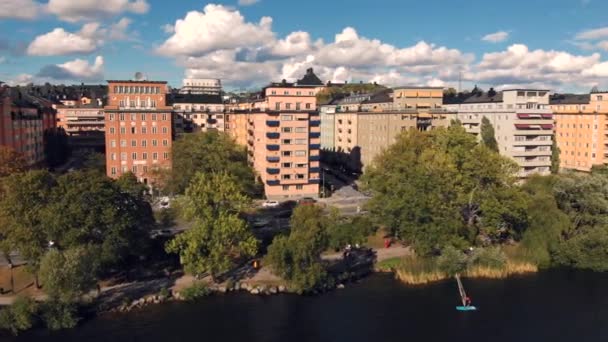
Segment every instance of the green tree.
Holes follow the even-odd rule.
[[[323,214],[323,210],[316,206],[299,206],[294,211],[291,221],[291,231],[289,236],[277,236],[269,247],[265,261],[277,275],[288,281],[291,287],[300,292],[309,291],[321,285],[329,279],[327,272],[321,258],[321,253],[329,247],[328,226],[334,223],[331,218]]]
[[[556,174],[559,172],[560,168],[560,155],[561,151],[557,145],[557,139],[554,138],[552,144],[551,166],[551,172],[552,174]]]
[[[484,145],[489,149],[493,151],[498,152],[498,144],[495,137],[495,132],[494,128],[487,117],[483,116],[480,130],[481,132],[481,138]]]
[[[0,310],[0,329],[9,330],[13,335],[17,335],[22,331],[32,328],[35,323],[35,317],[38,311],[38,306],[35,301],[30,298],[24,297],[18,297],[12,305]]]
[[[65,302],[58,300],[55,298],[51,298],[44,302],[41,307],[41,317],[47,328],[53,330],[70,329],[76,327],[79,320],[78,313],[78,306],[73,302]]]
[[[468,259],[466,255],[461,251],[451,246],[447,246],[446,248],[442,250],[441,255],[437,259],[437,264],[439,269],[446,274],[450,276],[455,276],[466,271],[468,263]]]
[[[260,192],[259,185],[255,182],[256,177],[254,172],[247,162],[246,149],[236,144],[232,138],[224,133],[213,131],[184,135],[175,141],[172,148],[172,156],[173,166],[168,182],[168,191],[178,194],[183,194],[197,172],[210,173],[226,172],[236,180],[241,190],[249,195],[255,195]]]
[[[258,243],[245,222],[239,215],[249,202],[249,198],[242,193],[242,189],[235,179],[227,173],[211,174],[197,173],[179,203],[180,210],[183,217],[193,223],[192,228],[168,242],[166,248],[167,252],[178,254],[181,262],[187,272],[194,274],[203,274],[208,272],[214,278],[235,266],[237,261],[252,257],[257,253]]]
[[[422,255],[436,254],[446,246],[451,245],[462,248],[476,241],[486,243],[497,242],[510,237],[517,237],[525,227],[527,217],[525,205],[525,196],[515,184],[516,164],[481,145],[461,127],[453,126],[449,128],[430,132],[409,131],[401,135],[393,146],[380,155],[368,169],[362,180],[366,188],[372,192],[373,196],[368,205],[375,221],[389,229],[399,238],[413,244],[416,252]]]
[[[374,225],[368,217],[364,216],[357,216],[350,219],[336,219],[335,222],[328,226],[328,232],[329,247],[336,250],[343,248],[347,245],[361,244],[365,243],[370,235],[374,234],[376,230]]]
[[[26,166],[26,161],[22,154],[18,153],[14,149],[1,145],[0,146],[0,178],[7,176],[11,174],[21,172],[25,170]]]
[[[41,259],[47,250],[49,239],[48,225],[43,211],[50,202],[51,192],[57,182],[52,175],[46,171],[31,171],[24,173],[11,175],[3,179],[1,183],[0,210],[0,234],[10,246],[19,252],[22,257],[28,262],[27,267],[33,274],[37,275]]]
[[[40,277],[45,291],[49,296],[62,302],[75,302],[79,300],[82,295],[94,288],[97,283],[96,275],[98,271],[98,266],[97,259],[93,252],[83,247],[78,247],[64,251],[60,251],[56,249],[52,249],[46,254],[42,260],[40,268]]]

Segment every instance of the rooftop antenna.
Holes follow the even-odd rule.
[[[147,80],[147,78],[143,73],[138,71],[138,72],[135,73],[134,78],[137,81],[143,81]]]

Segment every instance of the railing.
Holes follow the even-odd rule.
[[[320,184],[321,182],[321,180],[319,179],[310,179],[309,182],[311,184]]]
[[[272,120],[267,120],[266,122],[267,126],[272,127],[279,127],[280,125],[280,121]]]
[[[272,144],[268,144],[267,146],[267,150],[270,151],[279,151],[280,149],[280,145]]]
[[[311,161],[320,161],[320,156],[316,155],[317,156],[310,156],[309,159]]]
[[[271,132],[267,132],[266,135],[267,138],[272,139],[276,139],[280,138],[280,133]]]
[[[320,168],[318,167],[311,167],[310,169],[309,167],[309,172],[312,173],[318,173],[320,172]]]
[[[309,135],[309,137],[314,139],[315,138],[319,138],[321,137],[321,133],[319,132],[311,132]]]
[[[270,156],[266,158],[267,162],[273,163],[277,163],[280,162],[280,158],[278,157],[270,157]]]
[[[312,120],[314,121],[310,121],[310,126],[315,127],[316,127],[320,126],[321,122],[320,120]]]
[[[268,174],[272,175],[276,175],[280,173],[280,169],[278,168],[267,168],[266,170]]]
[[[280,185],[280,180],[268,180],[266,181],[267,185],[271,186],[275,186]]]
[[[310,147],[310,149],[315,150],[317,150],[321,148],[321,145],[319,144],[311,144]]]

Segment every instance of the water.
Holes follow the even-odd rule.
[[[303,297],[292,295],[260,297],[243,294],[214,296],[197,303],[171,303],[146,308],[142,311],[94,319],[73,330],[54,333],[38,330],[20,336],[16,341],[146,341],[242,341],[253,342],[286,341],[290,342],[359,341],[532,341],[536,342],[549,341],[608,341],[608,274],[580,272],[551,271],[529,276],[497,281],[464,279],[464,284],[479,312],[457,312],[454,308],[459,302],[455,280],[423,287],[404,286],[387,275],[377,275],[341,290],[317,297]]]

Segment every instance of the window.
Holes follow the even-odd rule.
[[[127,159],[127,155],[124,151],[122,154],[121,152],[121,161],[126,161]]]
[[[141,147],[147,147],[147,141],[145,140],[141,140]]]
[[[145,121],[146,119],[146,118],[145,114],[141,114],[141,118],[140,116],[141,121]]]
[[[142,160],[147,160],[147,153],[145,152],[143,153],[142,154]]]
[[[137,141],[135,140],[131,140],[131,147],[136,147],[137,145]]]
[[[292,143],[291,139],[284,139],[283,138],[282,143],[288,145]]]
[[[131,127],[131,134],[136,134],[136,127]]]
[[[117,147],[116,146],[116,142],[115,140],[111,140],[110,142],[110,146],[113,148]]]
[[[116,173],[116,167],[112,167],[111,170],[111,175],[116,175],[117,171]]]
[[[168,128],[167,127],[163,127],[162,129],[162,133],[166,134],[167,132],[168,134]]]
[[[162,114],[162,121],[167,121],[167,114]]]
[[[603,96],[601,95],[597,95],[596,99],[598,100],[596,101],[603,101]]]
[[[305,163],[297,163],[296,166],[296,168],[306,168],[307,166],[307,164]]]
[[[121,140],[120,142],[120,146],[123,147],[127,147],[127,141],[125,140]]]
[[[306,156],[306,151],[302,150],[297,150],[299,151],[295,151],[295,156]]]
[[[282,151],[282,156],[291,156],[292,154],[292,152],[290,151]]]
[[[157,127],[152,127],[152,134],[156,134],[157,132]]]
[[[131,121],[136,121],[136,114],[131,114],[131,115],[130,118],[131,116]]]
[[[120,121],[125,121],[125,115],[126,114],[122,113],[118,116],[120,117]]]
[[[303,185],[296,185],[296,190],[303,190]]]
[[[158,153],[154,152],[156,153],[153,153],[153,160],[158,160]]]
[[[291,103],[286,103],[286,109],[289,110],[291,109]]]
[[[288,186],[290,185],[283,185],[282,188],[284,191],[288,191],[290,187]]]
[[[292,167],[292,163],[282,163],[282,167],[285,168],[290,168]]]
[[[121,127],[120,129],[120,133],[123,134],[127,133],[126,132],[126,128],[125,127]]]
[[[114,134],[115,132],[115,128],[114,127],[110,127],[109,132],[111,133],[109,134]]]
[[[289,95],[289,92],[288,91],[284,91],[284,95]]]
[[[308,128],[306,127],[296,127],[295,130],[296,133],[306,133],[308,130]]]
[[[283,175],[280,177],[284,180],[289,180],[291,179],[291,175],[287,174],[288,175]]]
[[[311,109],[311,104],[310,103],[306,103],[305,107],[307,108],[305,109]]]
[[[152,114],[152,121],[156,121],[157,119],[157,115],[156,114]]]
[[[295,144],[300,145],[304,145],[308,143],[308,140],[306,139],[295,139]]]
[[[276,103],[275,104],[275,110],[280,110],[280,106],[281,104],[282,103],[278,102]]]
[[[155,147],[157,146],[157,141],[158,140],[154,139],[152,141],[152,146]]]
[[[112,153],[111,156],[111,160],[114,161],[115,161],[117,156],[116,157],[116,153]]]
[[[109,114],[109,121],[114,121],[114,114]]]
[[[132,160],[137,160],[137,154],[138,153],[134,152],[132,154]]]
[[[168,160],[169,158],[169,154],[168,152],[164,152],[163,155],[164,160]]]
[[[293,130],[292,129],[291,127],[282,127],[282,129],[281,129],[283,133],[289,133]]]
[[[141,129],[140,129],[142,134],[146,134],[147,132],[147,128],[145,127],[141,127]]]
[[[305,179],[305,175],[303,174],[297,174],[296,177],[296,179],[300,180]]]
[[[136,174],[137,172],[137,166],[135,165],[133,166],[132,167],[132,173]]]
[[[293,120],[293,116],[291,115],[282,115],[281,118],[282,121],[291,121]]]
[[[276,91],[272,90],[274,91],[271,91],[271,95],[276,95]]]
[[[167,145],[168,147],[168,140],[166,139],[164,139],[162,143],[164,144],[162,145],[166,147]]]

